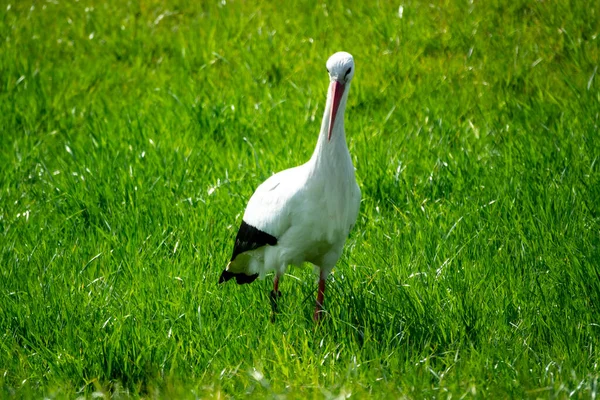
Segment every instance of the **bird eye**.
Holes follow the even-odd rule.
[[[347,71],[345,75],[346,78],[350,72],[351,72],[352,68],[351,66]]]
[[[330,72],[328,68],[327,69],[328,74],[330,74]]]

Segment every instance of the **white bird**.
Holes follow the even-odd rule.
[[[250,283],[270,270],[275,270],[274,287],[271,296],[275,312],[277,298],[281,295],[279,291],[280,280],[289,265],[299,266],[305,262],[311,263],[320,270],[318,290],[314,318],[318,322],[322,314],[326,279],[340,257],[346,240],[357,218],[360,206],[361,192],[355,178],[354,168],[346,141],[344,126],[344,117],[350,84],[355,72],[353,56],[345,52],[339,52],[332,55],[326,63],[330,81],[324,114],[318,139],[313,155],[305,164],[282,171],[272,176],[259,186],[248,202],[241,225],[236,237],[232,257],[219,279],[219,284],[234,278],[238,284]]]

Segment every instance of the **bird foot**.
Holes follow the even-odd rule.
[[[272,290],[270,293],[270,301],[272,309],[271,322],[275,322],[275,316],[278,312],[278,299],[282,297],[282,293],[278,290],[279,291]]]

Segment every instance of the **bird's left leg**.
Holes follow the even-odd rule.
[[[273,315],[272,316],[272,320],[274,320],[274,315],[277,313],[278,309],[278,303],[277,305],[278,300],[281,296],[281,292],[279,290],[280,277],[283,275],[278,271],[276,271],[274,280],[273,289],[270,294],[270,298]]]
[[[319,322],[322,317],[323,313],[323,308],[324,296],[326,280],[328,274],[321,269],[320,273],[320,277],[318,287],[318,291],[317,295],[316,306],[314,314],[314,321]]]

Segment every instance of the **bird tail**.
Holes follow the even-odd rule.
[[[219,284],[221,284],[235,278],[237,284],[247,284],[251,283],[258,278],[259,274],[257,273],[252,274],[247,271],[247,263],[241,263],[235,262],[241,256],[238,256],[235,261],[231,261],[223,271],[219,279]]]

